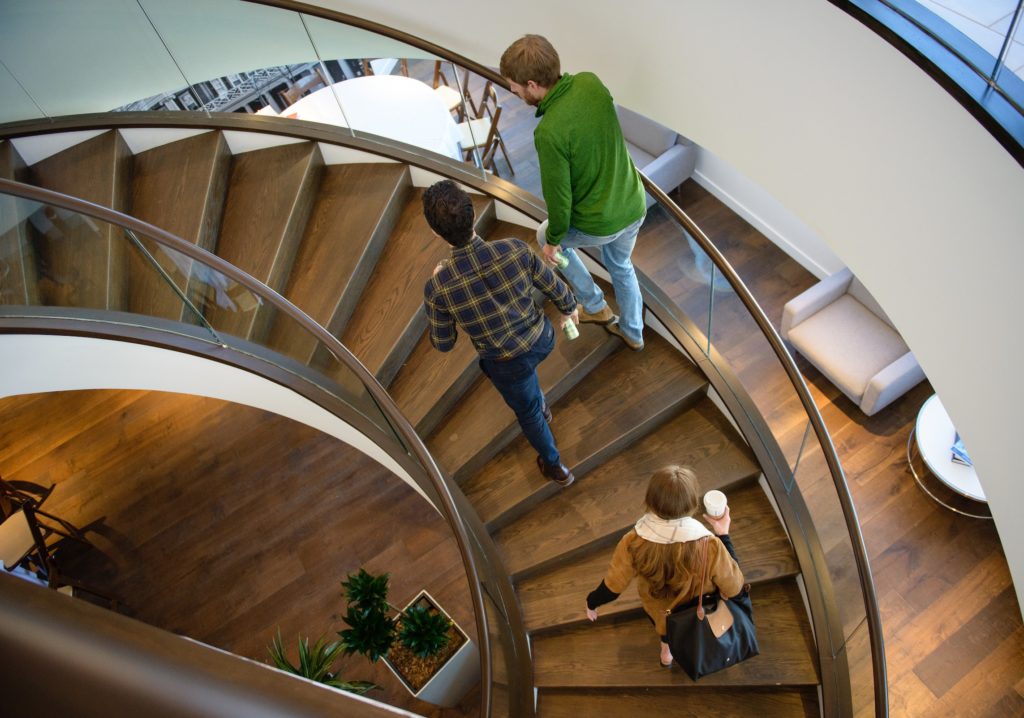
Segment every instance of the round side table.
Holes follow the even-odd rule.
[[[970,500],[984,504],[987,500],[973,466],[966,466],[952,461],[951,448],[955,440],[956,431],[938,396],[933,394],[922,406],[907,441],[907,461],[914,479],[922,490],[937,503],[954,512],[968,517],[991,520],[991,516],[972,513],[957,508],[942,500],[926,487],[914,465],[914,449],[918,453],[931,474],[952,491]]]

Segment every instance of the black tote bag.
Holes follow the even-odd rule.
[[[759,653],[748,586],[731,599],[722,599],[718,592],[706,595],[709,605],[706,609],[704,595],[682,606],[674,608],[667,617],[667,636],[674,659],[693,680],[736,664]],[[704,538],[701,581],[703,587],[707,566],[707,543],[710,539]]]

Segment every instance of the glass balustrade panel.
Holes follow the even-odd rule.
[[[677,220],[657,204],[649,208],[639,234],[633,260],[636,268],[650,279],[662,295],[651,297],[658,307],[656,314],[673,318],[696,345],[698,351],[706,355],[709,347],[710,325],[713,290],[710,259],[696,244]]]
[[[845,659],[849,669],[852,692],[853,718],[870,718],[876,715],[874,710],[875,686],[869,629],[866,619],[854,629],[847,637],[845,648]]]
[[[806,411],[792,382],[764,333],[732,287],[718,287],[714,293],[711,326],[711,344],[728,368],[746,390],[756,413],[762,417],[767,429],[782,450],[782,456],[788,469],[783,475],[791,473],[797,462],[808,435],[808,419]],[[781,316],[782,303],[779,299],[776,306],[761,306],[769,316]]]
[[[0,79],[0,122],[84,113],[105,112],[153,95],[187,87],[187,82],[138,3],[112,0],[19,0],[0,4],[0,59],[15,82]],[[27,94],[32,104],[24,102]]]
[[[161,265],[152,254],[157,245],[117,226],[67,209],[2,194],[0,198],[0,301],[9,315],[16,307],[33,308],[38,315],[40,308],[49,308],[44,314],[84,319],[94,318],[169,328],[188,325],[187,333],[209,342],[213,336],[201,326],[200,318],[183,299],[174,283],[181,275],[166,256]]]
[[[827,582],[822,580],[822,587],[833,594],[836,612],[830,624],[833,628],[828,637],[833,655],[837,655],[857,627],[866,619],[867,611],[853,544],[836,487],[820,445],[812,438],[804,449],[795,472],[796,485],[812,520],[827,571]]]

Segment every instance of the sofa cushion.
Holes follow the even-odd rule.
[[[623,135],[628,144],[632,144],[652,156],[656,157],[669,149],[677,141],[678,135],[675,131],[629,109],[616,104],[616,109]]]
[[[888,324],[895,329],[895,325],[882,309],[880,304],[875,299],[867,290],[860,280],[855,277],[851,281],[850,286],[848,290],[849,294],[874,313]]]
[[[790,329],[788,337],[792,344],[834,384],[855,402],[859,402],[869,382],[877,373],[908,352],[907,345],[896,331],[849,294],[845,294],[803,322]]]

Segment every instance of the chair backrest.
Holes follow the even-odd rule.
[[[34,532],[30,517],[34,516],[30,507],[23,506],[5,519],[0,525],[0,559],[8,571],[12,569],[34,550],[38,548],[37,541],[42,544],[42,539],[37,526]],[[43,547],[45,552],[45,543]]]
[[[895,330],[896,328],[892,321],[883,310],[881,306],[856,277],[853,277],[847,292],[849,294],[882,320]]]
[[[679,136],[675,131],[625,107],[616,104],[616,111],[623,134],[626,140],[654,157],[658,157],[677,143]]]
[[[321,87],[326,87],[330,84],[324,76],[319,67],[316,67],[314,72],[300,78],[293,83],[285,90],[281,94],[283,100],[288,107],[293,104],[305,94]]]

